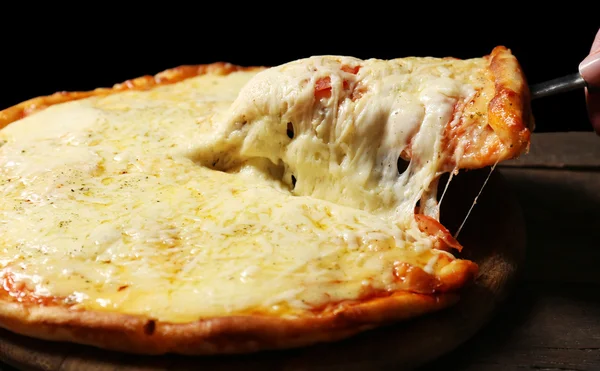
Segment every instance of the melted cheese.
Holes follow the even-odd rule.
[[[275,168],[280,167],[286,184],[293,185],[293,194],[306,195],[371,212],[408,227],[413,223],[413,209],[426,191],[434,191],[442,163],[447,160],[448,152],[443,148],[442,135],[445,128],[461,117],[453,108],[460,102],[468,101],[482,85],[481,76],[472,72],[483,70],[483,58],[461,61],[430,58],[409,58],[386,61],[373,59],[364,61],[348,57],[324,56],[295,61],[260,73],[245,86],[215,133],[205,145],[198,148],[197,159],[205,164],[216,163],[218,168],[227,169],[254,158],[268,159]],[[397,163],[400,153],[410,149],[412,161],[399,177]],[[320,98],[314,93],[325,80],[329,82],[330,97]],[[424,208],[435,209],[435,193],[431,193]],[[215,157],[215,142],[219,143],[224,150]],[[287,133],[293,127],[293,136]]]
[[[226,76],[203,76],[142,92],[126,92],[55,105],[0,130],[0,220],[1,274],[9,274],[37,296],[53,296],[75,307],[145,315],[165,321],[186,322],[205,316],[266,312],[288,315],[334,302],[360,298],[364,292],[399,290],[406,284],[393,276],[394,263],[407,262],[432,272],[439,254],[447,254],[432,248],[432,241],[410,223],[414,205],[438,174],[441,129],[452,119],[454,103],[472,93],[473,85],[457,83],[442,61],[413,67],[410,60],[395,64],[367,60],[357,75],[343,75],[354,87],[363,84],[369,88],[363,99],[339,102],[344,83],[340,80],[339,62],[321,57],[260,72],[239,72]],[[322,108],[313,111],[315,82],[321,73],[331,76],[332,96],[321,100]],[[398,177],[396,166],[398,155],[411,139],[413,158],[406,173]],[[293,141],[286,136],[286,122],[293,122],[295,134]],[[342,63],[357,64],[361,61],[345,58]],[[292,190],[291,174],[298,179]]]

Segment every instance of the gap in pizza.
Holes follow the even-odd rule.
[[[292,347],[339,339],[380,325],[439,310],[457,302],[460,291],[477,273],[477,264],[454,256],[462,247],[439,222],[438,181],[442,174],[492,165],[527,151],[532,123],[526,81],[514,56],[504,47],[496,47],[489,56],[465,60],[450,58],[415,57],[384,60],[319,55],[271,68],[244,68],[221,63],[177,68],[152,77],[144,77],[107,89],[37,98],[0,112],[0,141],[0,213],[1,273],[3,284],[0,307],[0,325],[16,332],[52,340],[66,340],[130,352],[156,354],[169,352],[189,354],[237,353]]]

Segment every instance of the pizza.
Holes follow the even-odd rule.
[[[459,301],[461,290],[478,276],[478,265],[460,257],[461,244],[440,222],[439,178],[444,174],[490,166],[526,152],[533,127],[527,83],[515,55],[501,45],[485,56],[471,59],[410,57],[386,60],[333,56],[315,56],[272,67],[244,67],[223,63],[180,67],[88,92],[64,92],[29,100],[0,112],[0,326],[14,332],[41,339],[72,342],[139,354],[225,354],[297,347],[345,338],[366,330],[441,310]]]

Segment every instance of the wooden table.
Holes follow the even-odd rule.
[[[519,283],[494,319],[472,339],[451,353],[425,367],[422,371],[433,371],[452,364],[451,370],[548,370],[600,370],[600,138],[594,133],[546,133],[533,135],[531,154],[498,167],[521,202],[526,221],[528,234],[526,260]]]
[[[525,216],[528,238],[526,262],[521,272],[520,281],[489,324],[456,350],[421,369],[427,371],[442,369],[463,370],[600,370],[600,245],[600,138],[591,133],[549,133],[533,135],[531,153],[518,160],[505,163],[498,167],[519,200]]]

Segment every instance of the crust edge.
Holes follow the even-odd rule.
[[[529,150],[531,132],[535,127],[534,119],[530,105],[530,93],[526,78],[519,63],[509,49],[503,46],[497,46],[492,51],[489,57],[489,66],[495,86],[495,93],[488,106],[488,123],[505,147],[503,153],[499,158],[498,162],[516,157]]]
[[[0,129],[13,122],[53,105],[86,98],[94,96],[104,96],[128,90],[147,90],[157,86],[172,84],[194,77],[207,74],[226,75],[233,72],[240,71],[252,71],[264,69],[266,67],[254,66],[248,67],[236,65],[225,62],[216,62],[211,64],[189,65],[184,65],[163,71],[153,76],[147,75],[132,79],[116,84],[112,87],[108,88],[99,88],[89,91],[77,91],[73,92],[63,91],[55,93],[51,95],[36,97],[17,104],[0,111]]]
[[[332,342],[389,323],[405,320],[443,309],[457,303],[459,296],[453,293],[434,295],[426,295],[400,291],[391,296],[348,305],[341,309],[321,316],[297,318],[278,318],[256,315],[209,318],[182,324],[157,321],[150,318],[109,312],[73,310],[61,307],[35,307],[0,299],[0,326],[16,333],[45,340],[71,342],[95,346],[105,349],[137,354],[156,355],[171,353],[187,355],[241,354],[259,351],[283,349],[310,345],[320,342]]]

